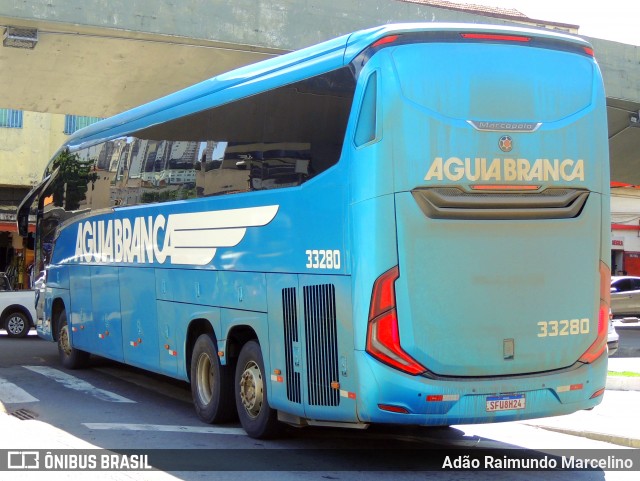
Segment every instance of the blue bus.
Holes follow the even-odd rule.
[[[197,416],[208,424],[238,419],[250,437],[275,437],[281,424],[362,427],[375,423],[443,425],[508,421],[564,414],[595,406],[602,400],[607,370],[606,346],[610,276],[608,143],[603,84],[591,45],[581,38],[542,30],[494,26],[431,23],[387,25],[358,32],[224,74],[97,123],[73,134],[51,159],[41,181],[19,208],[19,225],[24,233],[30,211],[37,210],[36,273],[40,271],[37,334],[57,343],[63,366],[78,369],[94,354],[190,382]]]

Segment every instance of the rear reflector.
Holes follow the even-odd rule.
[[[496,34],[474,33],[462,33],[461,36],[466,39],[483,40],[503,41],[508,42],[530,42],[531,38],[529,37],[512,35]]]
[[[354,400],[356,399],[356,393],[352,392],[349,392],[344,390],[340,390],[340,396],[346,398]]]
[[[581,390],[584,388],[583,384],[573,384],[571,385],[560,386],[557,388],[557,392],[568,392],[572,391]]]
[[[409,414],[409,412],[406,408],[399,406],[384,404],[378,404],[378,408],[382,410],[397,413],[405,414]]]
[[[453,395],[429,395],[426,397],[426,401],[429,402],[445,402],[458,401],[460,396],[456,394],[451,394]]]
[[[602,388],[593,393],[590,399],[593,399],[600,396],[604,394],[605,390],[605,388]]]

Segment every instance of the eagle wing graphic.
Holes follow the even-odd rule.
[[[279,209],[278,205],[266,206],[215,211],[200,212],[169,215],[163,252],[171,257],[171,264],[186,265],[206,265],[212,261],[218,247],[232,247],[238,245],[246,234],[246,228],[264,226],[274,219]]]

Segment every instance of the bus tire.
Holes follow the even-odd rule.
[[[87,365],[89,358],[89,353],[75,348],[72,346],[70,334],[65,310],[62,310],[59,315],[57,324],[58,332],[57,340],[58,344],[58,351],[61,364],[68,369],[79,369],[84,367]]]
[[[241,425],[250,437],[260,439],[266,439],[276,437],[279,433],[280,424],[277,419],[277,411],[271,408],[268,401],[268,379],[265,375],[263,359],[259,343],[255,341],[249,341],[242,347],[236,367],[235,388],[236,407]]]
[[[19,311],[13,311],[6,316],[4,328],[5,328],[9,337],[16,338],[22,338],[26,337],[31,327],[31,324],[28,318],[23,312]]]
[[[191,379],[191,390],[196,412],[200,419],[208,424],[227,422],[235,419],[233,388],[233,371],[231,366],[221,366],[213,339],[209,334],[203,334],[198,337],[194,346],[190,367]]]

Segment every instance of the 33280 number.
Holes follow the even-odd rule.
[[[341,269],[341,255],[339,250],[314,249],[305,251],[307,258],[306,268],[329,269]]]
[[[538,322],[537,325],[539,329],[537,337],[552,337],[574,335],[589,334],[590,322],[588,318],[583,318],[581,319],[577,319],[554,321],[548,321]]]

